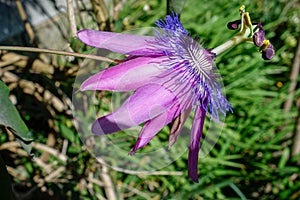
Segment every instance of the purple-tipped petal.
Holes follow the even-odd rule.
[[[264,39],[265,41],[265,33],[263,29],[261,28],[256,32],[255,32],[253,36],[253,40],[254,44],[258,47],[261,47],[263,44]]]
[[[161,129],[172,121],[180,112],[180,106],[178,105],[174,106],[173,106],[165,112],[161,114],[153,119],[146,122],[141,132],[135,145],[131,151],[130,153],[131,155],[135,153],[139,148],[141,148],[150,142],[150,141]]]
[[[98,90],[121,91],[130,91],[135,90],[143,85],[147,84],[151,80],[164,71],[163,70],[158,63],[162,60],[159,58],[139,57],[134,59],[121,63],[113,67],[103,70],[84,81],[80,88],[81,91],[88,90]]]
[[[195,112],[191,133],[190,140],[189,152],[188,157],[188,174],[189,176],[193,181],[198,183],[198,158],[200,147],[200,142],[202,135],[202,131],[204,123],[206,113],[205,109],[202,108],[202,106],[197,106]]]
[[[231,22],[230,21],[227,25],[227,28],[233,30],[239,29],[238,28],[241,23],[241,20],[236,20]]]
[[[263,50],[262,53],[262,58],[265,60],[270,60],[274,57],[275,53],[275,52],[274,48],[272,44],[268,44],[270,45],[266,48],[268,49]]]
[[[169,150],[171,147],[176,141],[186,121],[190,114],[192,108],[190,105],[190,107],[186,109],[186,110],[182,112],[173,120],[169,137]]]
[[[163,87],[159,85],[155,84],[149,84],[137,89],[135,93],[127,99],[121,107],[114,112],[106,116],[98,118],[94,123],[92,127],[92,132],[96,134],[96,135],[107,134],[115,132],[136,126],[139,124],[152,119],[164,112],[173,104],[175,103],[176,99],[175,94]]]
[[[148,42],[152,42],[154,41],[154,37],[150,36],[144,36],[129,34],[125,34],[109,32],[92,30],[82,30],[77,33],[78,38],[84,43],[90,46],[107,49],[111,51],[123,54],[140,55],[148,54],[154,50],[150,51]]]

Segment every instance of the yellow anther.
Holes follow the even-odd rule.
[[[240,13],[244,13],[245,11],[245,5],[241,5],[243,6],[240,6],[239,11]]]
[[[265,40],[264,39],[263,44],[260,48],[261,52],[262,51],[266,50],[270,43],[270,41],[269,40]]]

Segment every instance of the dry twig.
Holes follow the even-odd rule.
[[[290,80],[291,82],[288,91],[288,97],[284,105],[284,112],[287,114],[290,110],[292,106],[292,104],[294,100],[294,94],[296,89],[297,83],[299,77],[300,65],[300,36],[298,40],[298,45],[295,54],[294,59],[290,76]],[[300,116],[298,116],[298,118],[296,121],[296,127],[294,133],[292,150],[291,155],[293,156],[299,154],[300,154]]]
[[[98,20],[100,30],[104,30],[109,31],[110,29],[110,25],[108,12],[107,7],[104,1],[105,0],[91,0],[92,5],[95,13],[96,14],[97,22]]]
[[[16,0],[16,5],[21,18],[23,20],[26,32],[27,32],[30,39],[30,41],[32,44],[36,44],[35,39],[35,37],[33,29],[28,20],[24,9],[22,4],[20,0]]]
[[[30,52],[45,53],[61,55],[68,56],[73,56],[82,58],[86,58],[91,59],[114,63],[119,62],[118,60],[111,59],[106,57],[93,55],[77,53],[75,52],[70,52],[55,50],[51,49],[47,49],[28,47],[9,46],[0,46],[0,50],[4,50],[19,51]]]
[[[67,6],[68,18],[70,26],[71,37],[76,37],[77,35],[76,20],[75,16],[74,7],[73,0],[66,0]]]
[[[100,174],[102,181],[104,185],[104,190],[107,197],[107,199],[112,200],[116,200],[117,198],[114,188],[114,185],[109,174],[108,173],[108,169],[107,167],[103,165],[101,170],[101,174]]]
[[[292,66],[290,77],[290,81],[291,81],[288,91],[288,97],[284,105],[284,112],[287,113],[288,113],[291,108],[293,100],[294,94],[297,84],[297,80],[299,76],[300,64],[300,36],[298,40],[298,45],[295,53],[294,60]]]
[[[137,171],[125,169],[117,167],[115,167],[111,166],[104,161],[101,157],[97,157],[96,159],[103,165],[109,167],[114,170],[118,172],[129,174],[136,175],[147,175],[145,176],[152,175],[166,175],[179,176],[183,175],[183,172],[179,171]]]

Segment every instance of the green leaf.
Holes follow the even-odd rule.
[[[69,128],[63,124],[58,122],[56,122],[56,124],[59,128],[60,132],[61,132],[62,136],[71,142],[75,142],[76,138],[76,136],[74,132]]]
[[[31,145],[32,139],[29,137],[30,133],[25,123],[24,123],[15,107],[12,103],[9,98],[9,90],[7,86],[1,81],[0,82],[0,106],[1,110],[0,115],[0,125],[2,125],[6,127],[6,129],[13,133],[17,140],[26,151],[29,155],[30,154],[32,147]]]
[[[283,151],[283,153],[280,160],[278,164],[278,168],[281,169],[285,167],[287,162],[288,162],[289,158],[290,152],[289,148],[285,148]]]

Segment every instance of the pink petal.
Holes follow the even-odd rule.
[[[164,71],[159,65],[161,58],[138,57],[134,59],[121,63],[115,66],[101,71],[85,80],[81,86],[80,91],[89,90],[99,90],[120,91],[128,91],[135,90],[143,85],[147,84],[151,80]]]
[[[123,54],[139,55],[143,55],[146,53],[154,52],[151,50],[149,50],[149,46],[148,41],[154,41],[154,37],[150,36],[144,36],[129,34],[123,34],[110,32],[91,30],[82,30],[77,33],[78,38],[84,43],[90,46],[107,49],[111,51]]]
[[[179,105],[173,106],[165,112],[161,114],[153,119],[146,122],[142,130],[134,147],[131,151],[130,153],[131,155],[135,153],[136,151],[137,150],[142,147],[149,143],[149,142],[161,129],[172,121],[180,112],[180,107]]]
[[[198,182],[198,158],[200,147],[200,142],[202,135],[202,131],[204,123],[206,112],[201,106],[197,106],[195,112],[191,133],[190,140],[189,152],[188,157],[188,174],[191,179],[195,182]]]
[[[136,126],[139,124],[152,119],[164,112],[176,101],[175,95],[167,89],[160,85],[154,84],[150,84],[144,86],[140,88],[131,96],[127,99],[121,107],[114,112],[106,116],[98,118],[94,123],[92,127],[92,132],[98,135],[111,133],[126,129],[132,127]]]

